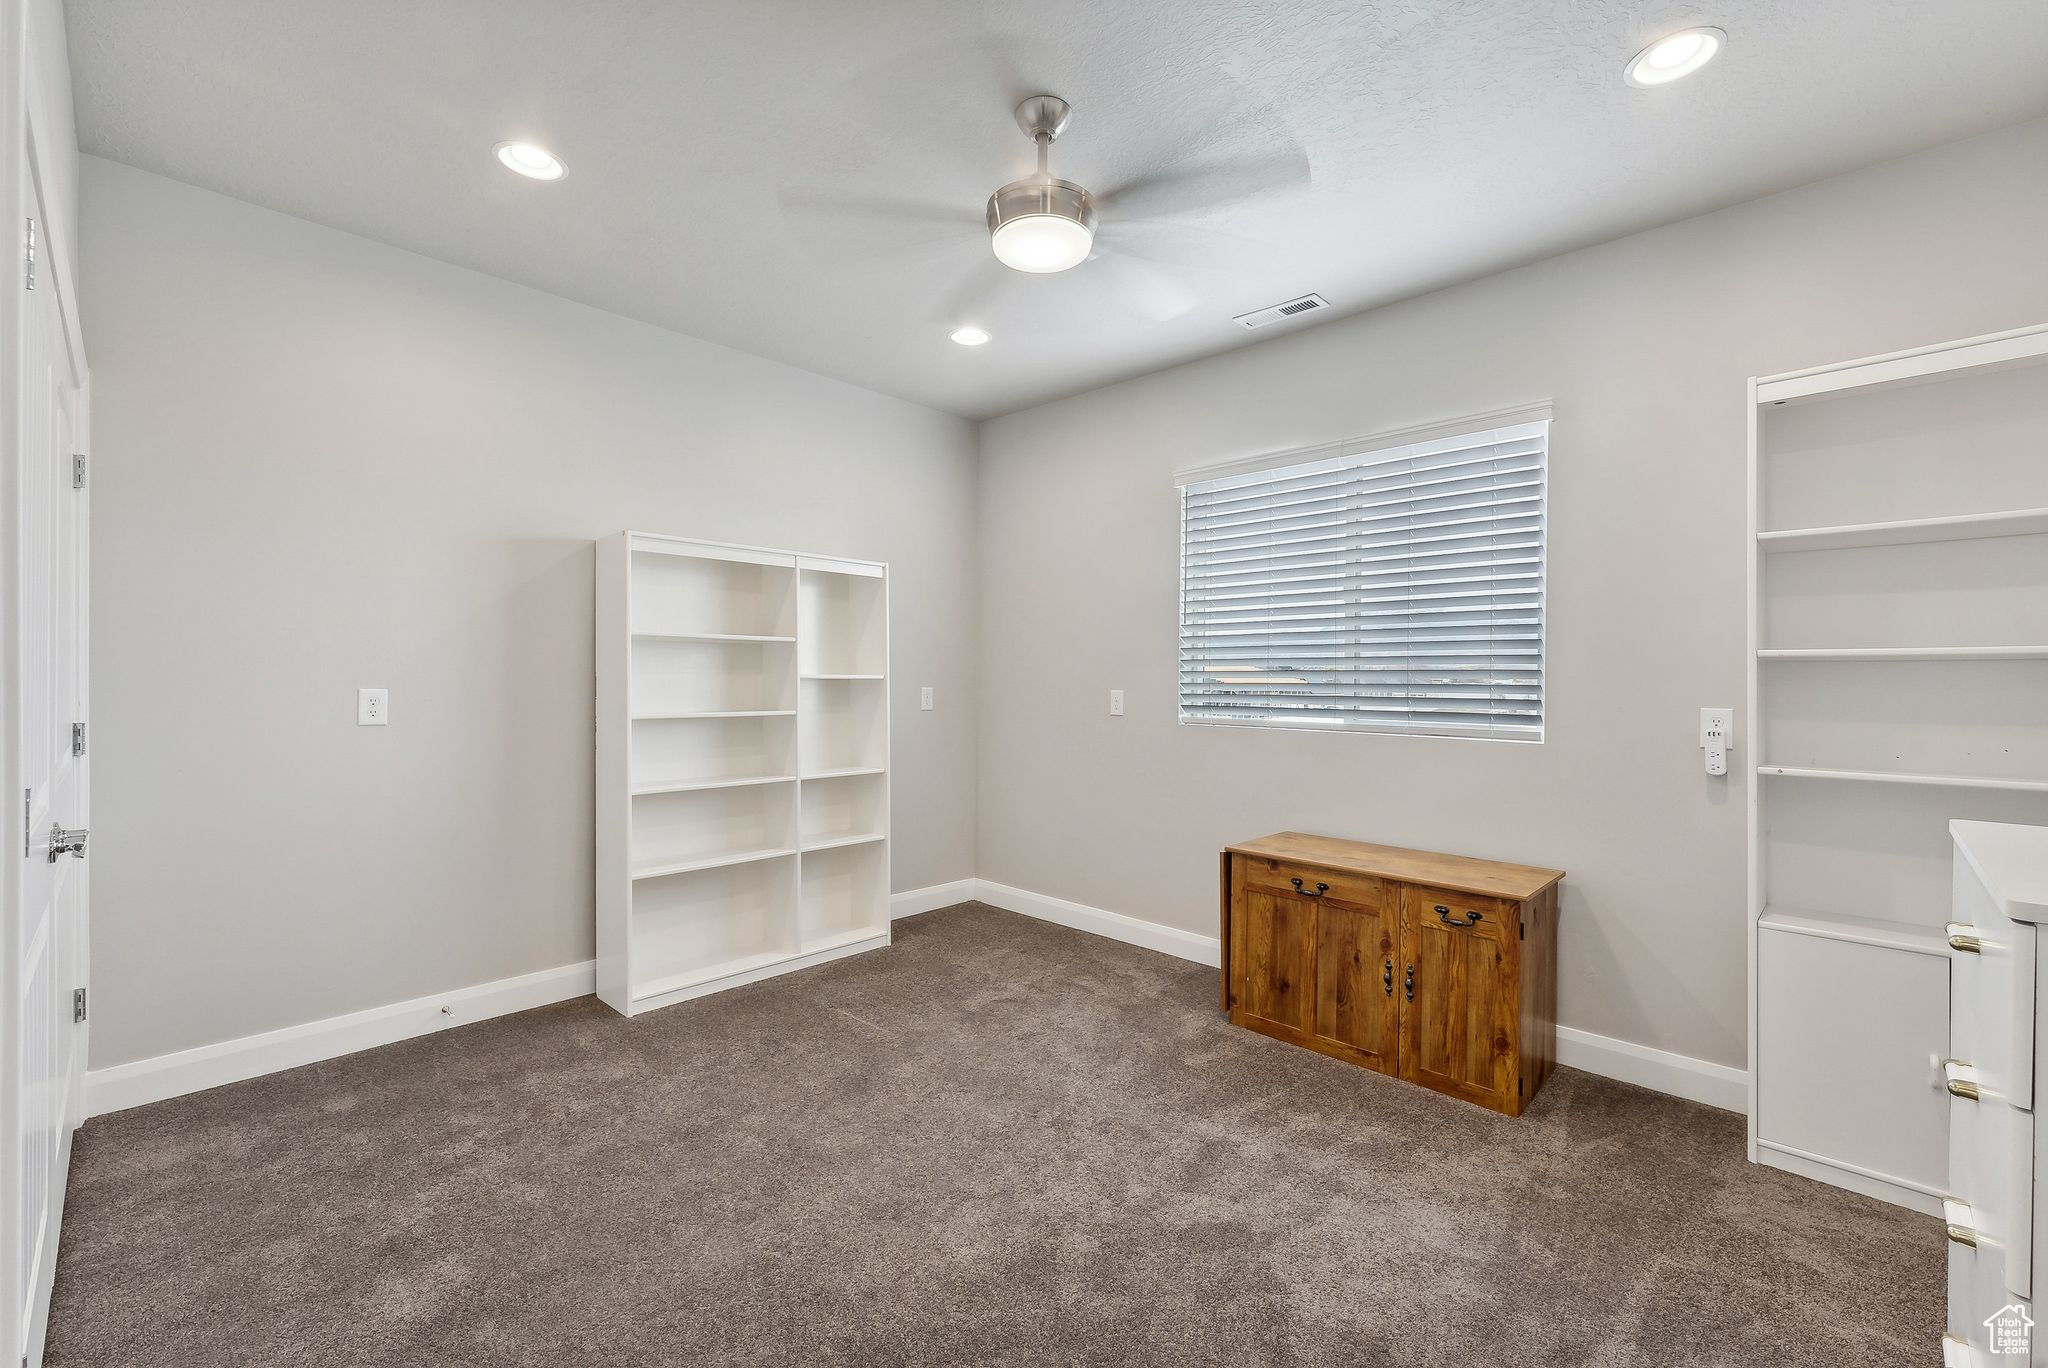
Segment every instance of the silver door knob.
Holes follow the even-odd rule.
[[[85,852],[89,830],[85,828],[68,829],[53,824],[48,847],[48,860],[53,863],[63,854],[70,853],[82,858]]]

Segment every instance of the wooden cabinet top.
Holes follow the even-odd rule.
[[[1465,893],[1523,902],[1564,878],[1564,871],[1290,832],[1284,832],[1225,847],[1228,853],[1282,860],[1409,883],[1428,885]]]

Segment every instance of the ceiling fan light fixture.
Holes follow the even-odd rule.
[[[990,197],[986,211],[992,249],[997,259],[1010,268],[1029,273],[1057,273],[1081,264],[1092,250],[1097,215],[1090,194],[1076,183],[1053,179],[1031,179],[1007,184]]]
[[[1628,84],[1641,88],[1659,86],[1679,80],[1697,71],[1714,59],[1725,45],[1727,36],[1723,30],[1708,25],[1680,30],[1653,43],[1635,55],[1626,66],[1624,74]]]

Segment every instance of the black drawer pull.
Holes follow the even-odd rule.
[[[1393,992],[1393,963],[1391,959],[1387,959],[1384,964],[1383,982],[1387,996],[1391,996]]]
[[[1449,907],[1443,905],[1435,905],[1434,910],[1446,926],[1468,928],[1483,920],[1483,914],[1476,910],[1465,909],[1462,914],[1466,920],[1460,921],[1452,921]]]
[[[1414,967],[1412,963],[1406,965],[1405,990],[1407,1000],[1412,1002],[1414,998]]]
[[[1329,884],[1318,881],[1312,893],[1304,888],[1304,880],[1299,877],[1293,877],[1290,881],[1293,887],[1307,896],[1319,896],[1329,890]]]

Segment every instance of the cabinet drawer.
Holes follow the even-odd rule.
[[[1299,893],[1330,898],[1377,907],[1385,895],[1386,884],[1378,878],[1279,860],[1239,855],[1247,887],[1284,894]]]
[[[1421,927],[1449,928],[1487,939],[1498,940],[1510,939],[1506,933],[1517,912],[1515,905],[1503,904],[1500,900],[1427,887],[1410,885],[1404,887],[1403,894],[1407,910]]]
[[[1974,950],[1952,952],[1951,1032],[1953,1052],[1976,1066],[1985,1090],[2024,1110],[2033,1108],[2037,928],[2005,918],[1963,859],[1954,863],[1954,917],[1973,929]]]
[[[2032,1168],[2034,1126],[2032,1113],[2012,1107],[1988,1089],[1975,1098],[1950,1091],[1949,1102],[1949,1194],[1971,1207],[1980,1238],[1977,1257],[1990,1263],[1992,1275],[2016,1296],[2031,1296],[2031,1269],[2035,1214]],[[1960,1071],[1952,1065],[1945,1071],[1952,1081]]]

